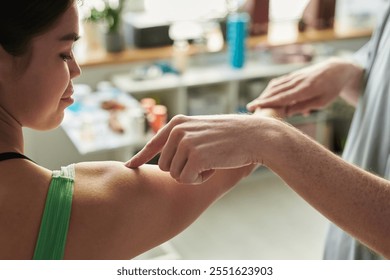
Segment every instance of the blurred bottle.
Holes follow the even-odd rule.
[[[178,73],[184,73],[187,67],[188,61],[189,45],[189,41],[201,37],[203,32],[202,27],[200,23],[194,20],[176,20],[171,23],[169,29],[169,36],[173,42],[173,51],[172,56],[173,60],[172,63],[174,67]]]
[[[156,105],[152,107],[153,120],[151,126],[153,132],[156,133],[167,123],[167,107],[163,105]]]
[[[173,48],[173,66],[178,73],[184,73],[187,67],[188,61],[188,54],[189,44],[187,40],[176,40],[178,41],[174,41]]]
[[[270,2],[269,0],[247,0],[243,7],[244,11],[248,12],[250,16],[250,22],[248,27],[250,35],[255,36],[264,35],[268,33],[269,14]]]
[[[299,23],[298,27],[300,31],[304,31],[308,27],[320,30],[324,29],[333,28],[334,24],[336,5],[336,0],[310,0],[306,6],[303,12],[302,18]]]
[[[145,124],[144,129],[145,134],[147,134],[151,128],[151,124],[153,121],[154,115],[153,117],[152,110],[153,108],[156,104],[156,100],[152,98],[144,98],[140,100],[141,107],[143,108],[145,121],[144,124]]]
[[[246,41],[248,30],[248,25],[250,17],[247,13],[243,13],[233,13],[228,16],[227,21],[227,40],[229,61],[230,65],[234,68],[241,68],[244,66],[246,58]]]
[[[140,100],[141,105],[144,111],[145,119],[145,133],[148,134],[153,133],[157,133],[159,129],[161,129],[167,122],[167,107],[163,105],[158,105],[156,104],[156,100],[152,98],[144,98]]]

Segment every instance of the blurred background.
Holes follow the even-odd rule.
[[[74,52],[83,73],[75,82],[74,104],[67,109],[62,125],[53,131],[39,132],[25,129],[26,154],[45,167],[52,169],[75,162],[98,160],[127,160],[136,152],[171,118],[178,113],[190,115],[246,113],[245,104],[259,96],[271,79],[333,56],[349,57],[369,40],[386,0],[294,0],[85,0],[80,7],[81,40],[74,45]],[[170,241],[138,257],[142,259],[321,259],[325,233],[329,222],[285,185],[283,181],[265,168],[260,168],[207,210],[192,226]],[[307,117],[295,116],[286,120],[335,153],[340,154],[343,149],[354,109],[338,99],[334,104],[322,111],[314,112]],[[155,164],[158,157],[149,162]]]

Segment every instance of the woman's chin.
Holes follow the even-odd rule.
[[[42,121],[35,123],[26,125],[26,127],[30,127],[29,128],[41,131],[45,131],[54,129],[60,126],[61,123],[64,117],[64,113],[61,114],[56,116],[45,120],[46,121]]]

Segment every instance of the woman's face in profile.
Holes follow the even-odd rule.
[[[77,63],[74,58],[72,49],[75,41],[78,37],[79,31],[79,20],[77,7],[74,3],[57,21],[51,29],[44,33],[34,38],[31,43],[31,48],[27,55],[28,62],[25,68],[16,70],[15,66],[10,65],[10,69],[14,71],[5,84],[6,102],[7,109],[16,120],[23,126],[41,130],[51,129],[57,127],[62,121],[64,114],[64,109],[73,103],[71,96],[73,91],[72,79],[80,75],[81,71]],[[18,60],[27,59],[22,57]]]

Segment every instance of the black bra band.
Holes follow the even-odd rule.
[[[7,152],[3,153],[0,153],[0,161],[2,161],[12,159],[26,159],[33,162],[31,159],[24,155],[16,152]]]

